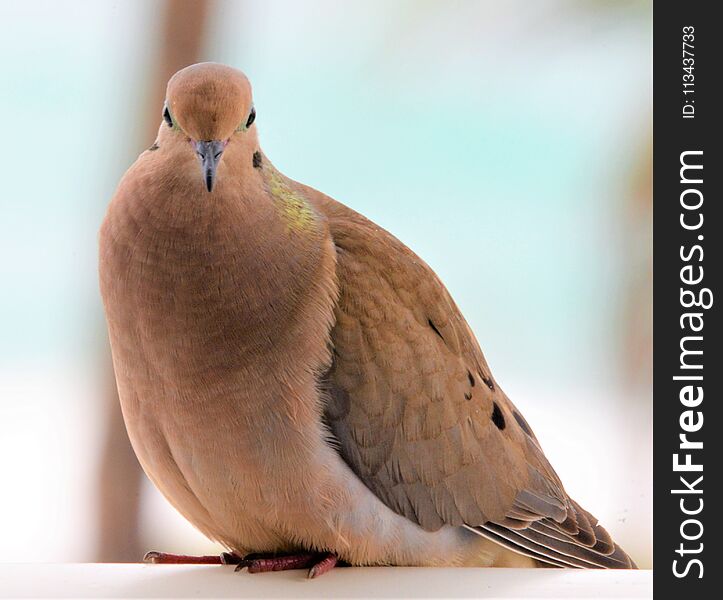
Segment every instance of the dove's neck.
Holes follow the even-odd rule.
[[[333,247],[325,221],[292,182],[279,173],[264,157],[240,168],[241,157],[229,152],[219,169],[217,183],[212,193],[205,191],[195,156],[185,164],[170,164],[155,153],[143,155],[124,182],[110,208],[105,226],[114,238],[107,258],[108,286],[113,288],[113,295],[136,304],[135,313],[162,338],[172,328],[182,329],[187,341],[194,339],[203,347],[210,332],[222,331],[224,344],[247,350],[260,343],[275,343],[288,334],[304,304],[324,309],[314,316],[314,326],[328,330],[335,291]]]

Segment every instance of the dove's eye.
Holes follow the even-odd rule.
[[[167,125],[171,128],[173,128],[174,124],[172,117],[169,110],[167,106],[164,106],[163,114],[163,118]]]
[[[247,129],[254,123],[256,116],[256,112],[254,107],[252,107],[245,126]]]

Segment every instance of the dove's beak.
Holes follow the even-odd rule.
[[[202,170],[204,181],[208,191],[211,192],[215,181],[216,172],[220,159],[225,147],[225,143],[218,140],[212,140],[210,141],[199,141],[194,143],[196,152],[201,162]]]

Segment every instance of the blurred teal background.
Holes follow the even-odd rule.
[[[540,0],[474,1],[219,1],[208,4],[199,59],[221,61],[245,70],[253,84],[262,147],[279,170],[340,200],[394,233],[434,268],[464,312],[501,384],[528,418],[570,492],[603,522],[642,566],[650,566],[650,228],[651,6],[649,1]],[[165,14],[188,3],[160,1],[1,1],[0,6],[0,59],[3,191],[0,199],[0,467],[4,479],[0,505],[0,560],[93,560],[99,557],[97,478],[114,463],[101,461],[109,409],[109,359],[96,277],[97,230],[118,178],[152,139],[160,117],[164,81],[155,79]],[[139,538],[144,548],[194,552],[205,545],[145,483],[141,491]],[[146,115],[158,115],[151,128]]]

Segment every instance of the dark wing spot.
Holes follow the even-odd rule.
[[[486,377],[480,370],[480,376],[485,384],[492,391],[496,390],[495,389],[495,385],[491,378],[492,377]]]
[[[429,320],[428,318],[428,324],[441,339],[444,340],[444,338],[435,325],[430,318]]]
[[[253,155],[252,162],[254,168],[260,168],[262,165],[262,157],[260,152],[256,151]]]
[[[154,142],[148,149],[148,151],[155,151],[159,149],[159,145],[158,144]]]
[[[470,392],[466,392],[465,391],[464,396],[466,400],[471,400],[472,398],[472,393]]]
[[[497,403],[495,401],[493,404],[493,411],[491,417],[491,419],[495,425],[499,430],[504,430],[506,425],[504,417]]]
[[[474,377],[470,371],[467,371],[468,379],[470,383],[471,386],[474,387],[476,382]]]
[[[515,410],[512,414],[518,424],[527,435],[533,436],[532,432],[528,424],[524,418]]]

